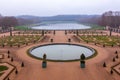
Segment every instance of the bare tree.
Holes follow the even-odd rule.
[[[101,23],[100,21],[101,25],[108,26],[115,28],[119,27],[120,23],[120,12],[118,11],[114,12],[110,11],[103,13],[101,17]]]
[[[16,18],[14,17],[3,17],[1,22],[3,27],[3,29],[9,29],[10,33],[10,36],[12,36],[12,32],[11,27],[17,26],[18,24],[18,22]]]

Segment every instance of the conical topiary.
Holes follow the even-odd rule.
[[[117,53],[116,57],[118,60],[119,57]]]
[[[13,62],[13,57],[11,57],[11,62]]]
[[[115,62],[115,58],[113,58],[113,62]]]
[[[113,70],[111,69],[110,73],[113,74]]]
[[[43,60],[46,60],[46,54],[43,55]]]
[[[16,68],[15,74],[18,74],[18,70]]]
[[[24,67],[24,63],[22,61],[21,66],[22,67]]]
[[[83,54],[81,54],[80,58],[81,60],[85,60],[85,55]]]
[[[115,55],[116,54],[119,52],[115,51]]]
[[[9,49],[7,53],[10,54],[10,53]]]
[[[104,67],[106,67],[106,63],[104,61],[103,66]]]
[[[11,80],[9,78],[9,76],[7,80]]]

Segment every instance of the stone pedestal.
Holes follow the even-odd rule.
[[[80,66],[81,68],[85,68],[85,61],[80,61]]]
[[[42,64],[42,68],[46,68],[47,66],[47,62],[43,61]]]

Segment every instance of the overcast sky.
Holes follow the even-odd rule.
[[[120,0],[0,0],[0,14],[4,15],[5,16],[11,16],[24,15],[28,15],[45,16],[50,16],[64,14],[101,14],[107,11],[120,11]]]

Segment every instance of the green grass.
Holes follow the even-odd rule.
[[[8,67],[6,66],[2,66],[4,65],[0,66],[0,72],[6,70],[8,70]]]
[[[26,26],[16,26],[15,29],[18,30],[27,30],[30,29]]]
[[[95,24],[82,24],[84,25],[91,26],[91,29],[96,30],[104,30],[104,26],[102,26]]]
[[[103,30],[104,30],[104,26],[96,25],[92,25],[94,24],[90,25],[91,27],[91,29]]]

